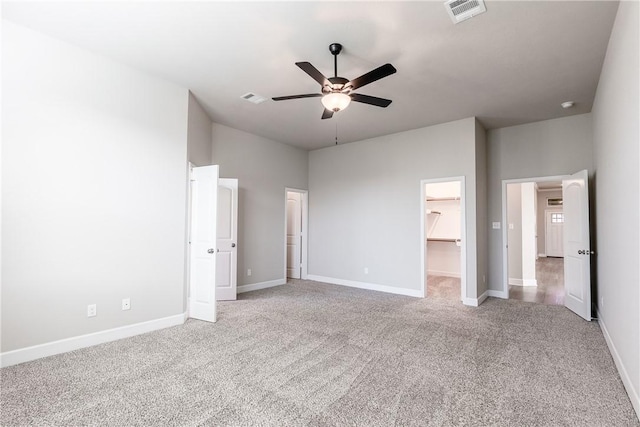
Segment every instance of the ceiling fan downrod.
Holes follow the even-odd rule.
[[[330,52],[331,52],[334,57],[334,77],[338,77],[337,74],[337,57],[340,53],[343,47],[340,43],[332,43],[329,47]]]

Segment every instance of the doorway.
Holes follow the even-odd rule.
[[[464,182],[464,177],[451,177],[421,181],[421,195],[422,245],[423,255],[422,260],[423,296],[431,298],[437,298],[455,301],[464,301],[466,294],[466,256]]]
[[[290,279],[307,279],[307,245],[308,211],[308,191],[304,190],[289,188],[285,188],[285,203],[284,268],[284,274],[285,280]]]
[[[503,241],[503,298],[509,298],[508,239],[507,191],[509,184],[516,183],[562,181],[562,215],[558,218],[562,221],[563,229],[563,248],[564,306],[586,320],[592,320],[591,287],[591,257],[596,253],[590,248],[589,193],[589,185],[588,170],[581,170],[571,175],[563,176],[535,178],[502,181],[502,208],[503,228],[507,229],[502,233]]]
[[[564,305],[564,276],[563,233],[564,215],[562,207],[562,180],[511,182],[506,184],[506,215],[508,290],[508,297],[512,299],[552,305]]]

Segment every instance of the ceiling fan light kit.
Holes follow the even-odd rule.
[[[337,57],[342,50],[342,45],[338,43],[333,43],[328,47],[334,58],[334,77],[327,78],[311,64],[308,62],[297,62],[296,65],[321,85],[321,93],[286,96],[271,98],[275,101],[316,97],[322,97],[321,102],[325,108],[322,115],[321,119],[328,119],[332,117],[334,113],[345,109],[349,105],[351,101],[358,102],[385,108],[391,104],[391,100],[355,93],[353,91],[363,86],[395,73],[397,71],[392,65],[388,63],[373,70],[355,79],[351,80],[337,76]]]
[[[323,96],[321,100],[322,103],[326,109],[335,112],[345,109],[351,102],[351,98],[347,95],[343,93],[330,93]]]

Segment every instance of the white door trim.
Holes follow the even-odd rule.
[[[460,273],[461,284],[460,297],[463,302],[468,301],[466,289],[467,287],[467,272],[466,261],[467,245],[466,222],[465,176],[455,176],[449,177],[429,179],[424,179],[420,181],[420,225],[421,271],[421,282],[420,295],[422,298],[426,297],[427,291],[427,276],[425,272],[427,263],[426,236],[425,223],[426,201],[425,185],[434,183],[451,182],[455,181],[460,182],[460,201],[461,223],[461,246]]]
[[[510,184],[533,182],[540,183],[538,182],[562,181],[571,175],[558,175],[556,176],[537,177],[514,179],[510,179],[502,180],[502,260],[503,280],[502,295],[498,297],[505,299],[508,299],[509,294],[508,289],[509,284],[508,269],[508,253],[507,246],[508,242],[507,205],[507,185]],[[499,296],[496,292],[494,295]]]
[[[284,192],[284,229],[283,234],[284,238],[283,277],[285,284],[287,280],[287,192],[293,192],[301,194],[301,206],[302,212],[301,231],[302,235],[301,242],[301,279],[305,281],[308,277],[308,190],[285,187]]]
[[[190,286],[191,260],[191,238],[192,194],[193,190],[192,185],[193,168],[197,166],[189,161],[188,164],[187,178],[186,223],[185,230],[186,228],[185,239],[185,263],[183,301],[183,307],[186,314],[188,315],[189,304]]]

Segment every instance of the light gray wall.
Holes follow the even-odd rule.
[[[502,222],[502,180],[561,175],[571,174],[584,169],[593,172],[593,150],[591,113],[527,124],[488,131],[488,200],[489,222]],[[502,229],[496,230],[491,229],[489,235],[489,289],[501,291],[503,287],[502,276]]]
[[[594,146],[596,163],[596,184],[595,188],[597,231],[597,288],[599,317],[610,337],[623,368],[621,373],[636,410],[640,417],[640,296],[640,274],[639,269],[640,247],[639,213],[640,209],[639,160],[639,116],[639,78],[639,2],[620,2],[599,83],[593,109]]]
[[[562,211],[562,206],[551,207],[547,205],[547,198],[563,198],[562,190],[558,190],[556,191],[538,191],[537,196],[537,254],[544,254],[546,251],[546,211],[551,209],[555,209],[558,211]]]
[[[285,187],[307,189],[308,175],[308,155],[306,151],[215,123],[212,128],[212,163],[220,165],[220,176],[224,178],[235,178],[239,179],[238,262],[238,285],[252,284],[275,280],[284,280],[284,267]],[[252,269],[252,276],[247,276],[247,269]]]
[[[189,162],[197,166],[203,166],[210,165],[212,154],[212,122],[208,115],[191,92],[189,92],[188,111],[187,153]]]
[[[399,288],[417,290],[421,288],[421,264],[420,255],[423,236],[420,231],[421,213],[420,204],[421,195],[420,180],[425,179],[459,176],[466,176],[466,224],[468,236],[467,249],[468,297],[475,297],[477,291],[476,244],[476,197],[475,118],[469,118],[439,125],[316,150],[309,153],[309,274]],[[370,274],[363,273],[366,266]]]
[[[25,28],[2,21],[2,123],[3,152],[2,165],[2,352],[183,313],[183,297],[186,173],[187,90]],[[97,304],[97,317],[86,316],[87,304]],[[131,298],[131,311],[121,311],[121,298]]]
[[[487,135],[486,130],[476,118],[475,123],[475,133],[476,143],[475,147],[476,163],[476,198],[477,196],[476,209],[477,239],[476,245],[477,251],[477,293],[475,297],[482,295],[487,289],[488,259],[487,253],[489,224],[488,220],[487,185]]]
[[[508,247],[508,278],[522,280],[522,213],[521,184],[513,183],[507,185],[507,222],[506,226]],[[513,229],[510,228],[513,224]]]

